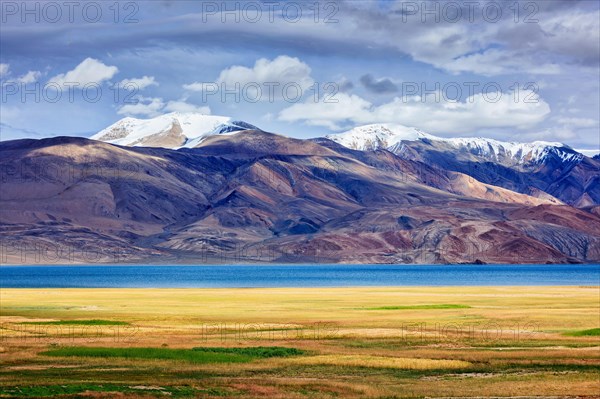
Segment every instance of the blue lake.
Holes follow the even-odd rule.
[[[600,285],[600,265],[386,265],[260,265],[254,266],[240,265],[190,266],[0,266],[0,288],[81,288],[154,287],[177,288],[212,287],[318,287],[373,286],[489,286],[517,285],[526,286],[563,285]]]

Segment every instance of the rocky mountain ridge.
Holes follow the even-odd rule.
[[[489,183],[462,172],[437,166],[425,158],[401,156],[383,148],[375,151],[354,150],[328,139],[298,140],[257,130],[245,130],[243,134],[212,134],[204,138],[193,148],[126,147],[89,139],[60,137],[38,140],[17,140],[0,143],[0,166],[3,190],[0,194],[0,233],[2,263],[182,263],[340,262],[345,263],[557,263],[600,261],[600,211],[596,205],[579,210],[544,192],[520,193]]]
[[[326,137],[350,148],[361,150],[387,149],[402,158],[420,161],[437,168],[464,173],[482,182],[532,196],[551,196],[567,204],[581,208],[600,205],[600,164],[597,158],[590,158],[561,143],[545,142],[539,141],[531,143],[506,142],[485,138],[441,138],[424,133],[416,129],[398,125],[378,124],[358,127],[347,132]]]

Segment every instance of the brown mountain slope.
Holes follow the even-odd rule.
[[[0,195],[0,233],[3,263],[138,262],[263,262],[278,261],[443,263],[450,262],[591,262],[600,260],[600,216],[560,204],[555,198],[539,199],[480,182],[460,173],[438,169],[382,151],[370,153],[352,151],[324,140],[298,140],[258,131],[248,131],[240,134],[209,137],[198,148],[177,150],[120,147],[86,139],[62,138],[0,142],[0,167],[2,171],[2,189]]]
[[[443,142],[426,140],[424,141],[408,141],[389,149],[399,156],[421,161],[438,168],[464,173],[482,182],[532,196],[553,197],[567,204],[581,208],[588,206],[600,204],[600,164],[598,159],[586,157],[569,148],[552,148],[543,160],[520,163],[515,164],[512,158],[492,158],[477,154],[464,148],[458,148]],[[564,160],[560,153],[572,156]]]

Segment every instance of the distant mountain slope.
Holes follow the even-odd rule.
[[[462,173],[439,168],[383,150],[372,152],[355,151],[327,139],[299,140],[250,129],[242,135],[214,135],[199,143],[198,147],[175,150],[160,148],[123,147],[86,139],[60,137],[41,140],[20,140],[0,143],[0,170],[5,171],[0,197],[0,235],[3,263],[140,262],[315,262],[376,263],[430,263],[493,262],[497,263],[600,262],[600,216],[561,204],[553,198],[535,198],[478,181]]]
[[[441,138],[399,125],[379,124],[358,127],[343,133],[326,137],[352,149],[369,150],[384,148],[405,159],[418,160],[436,168],[464,173],[482,182],[526,194],[536,196],[547,194],[571,205],[582,207],[600,204],[600,162],[584,155],[561,143],[541,142],[526,143],[506,142],[482,138]]]
[[[206,115],[192,112],[186,113],[175,112],[148,119],[139,119],[128,117],[121,120],[92,136],[91,139],[127,146],[138,146],[172,148],[186,147],[190,148],[196,146],[205,138],[211,135],[233,133],[248,129],[259,129],[254,126],[242,121],[234,121],[229,117]]]
[[[372,124],[370,125],[360,126],[343,133],[328,135],[327,138],[349,148],[357,150],[365,151],[383,149],[387,149],[396,145],[404,141],[410,141],[438,139],[437,137],[423,132],[418,129],[397,124]]]
[[[550,154],[554,154],[567,162],[582,159],[582,155],[561,143],[537,141],[530,143],[506,142],[485,138],[443,138],[422,132],[418,129],[396,124],[373,124],[358,127],[343,133],[330,135],[325,137],[352,149],[363,150],[388,149],[395,153],[401,153],[403,143],[419,141],[430,144],[434,143],[464,153],[461,155],[469,155],[493,162],[498,162],[507,165],[519,165],[543,162]]]

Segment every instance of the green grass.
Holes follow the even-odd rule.
[[[600,328],[592,328],[594,329],[583,330],[564,333],[564,335],[577,337],[582,336],[600,336]]]
[[[236,354],[250,356],[256,358],[262,358],[285,357],[304,355],[307,352],[296,348],[282,347],[240,347],[238,348],[234,347],[230,348],[222,347],[197,347],[192,349],[196,351],[214,353],[219,353]]]
[[[19,324],[40,325],[100,325],[130,325],[130,323],[121,321],[106,320],[96,319],[90,320],[68,320],[52,321],[30,322],[23,322]]]
[[[365,310],[413,310],[436,309],[464,309],[471,308],[471,306],[458,304],[432,304],[430,305],[408,305],[390,306],[370,307],[361,309]]]
[[[598,287],[368,287],[364,288],[206,289],[80,289],[58,290],[0,289],[2,299],[0,341],[0,397],[56,399],[95,398],[231,398],[248,399],[257,397],[331,399],[347,398],[438,397],[555,397],[565,392],[580,397],[597,397],[599,390],[600,357],[598,353]],[[418,370],[389,368],[387,357],[468,361],[471,367]],[[93,319],[114,320],[145,325],[142,332],[112,331],[129,326],[57,325],[23,325],[19,322],[63,321],[79,323]],[[309,364],[312,355],[340,357],[338,364]],[[26,310],[22,307],[46,303],[48,307]],[[365,357],[365,362],[346,360],[347,356]],[[44,351],[71,357],[54,357],[39,354]],[[380,364],[368,363],[369,355],[379,358]],[[238,363],[200,363],[215,361],[243,361]],[[88,329],[103,327],[100,335]],[[71,347],[96,346],[80,350]]]
[[[74,395],[86,392],[118,392],[124,394],[132,394],[153,395],[163,397],[197,397],[198,394],[208,394],[212,396],[227,396],[228,392],[221,389],[197,389],[187,386],[163,386],[158,389],[149,389],[137,388],[133,386],[112,384],[82,384],[60,385],[21,386],[15,387],[0,387],[0,395],[14,397],[50,397],[58,395]]]
[[[49,356],[68,357],[86,357],[109,358],[126,358],[172,360],[184,361],[203,364],[210,363],[241,363],[248,362],[256,358],[249,355],[230,353],[209,352],[196,350],[184,349],[154,348],[120,348],[98,347],[66,347],[47,351],[41,353],[41,355]]]
[[[241,363],[263,358],[285,357],[302,355],[307,352],[295,348],[277,347],[250,347],[236,348],[214,347],[199,347],[191,349],[147,348],[71,347],[64,347],[43,352],[40,354],[46,356],[69,357],[127,358],[172,360],[185,361],[193,363]]]

